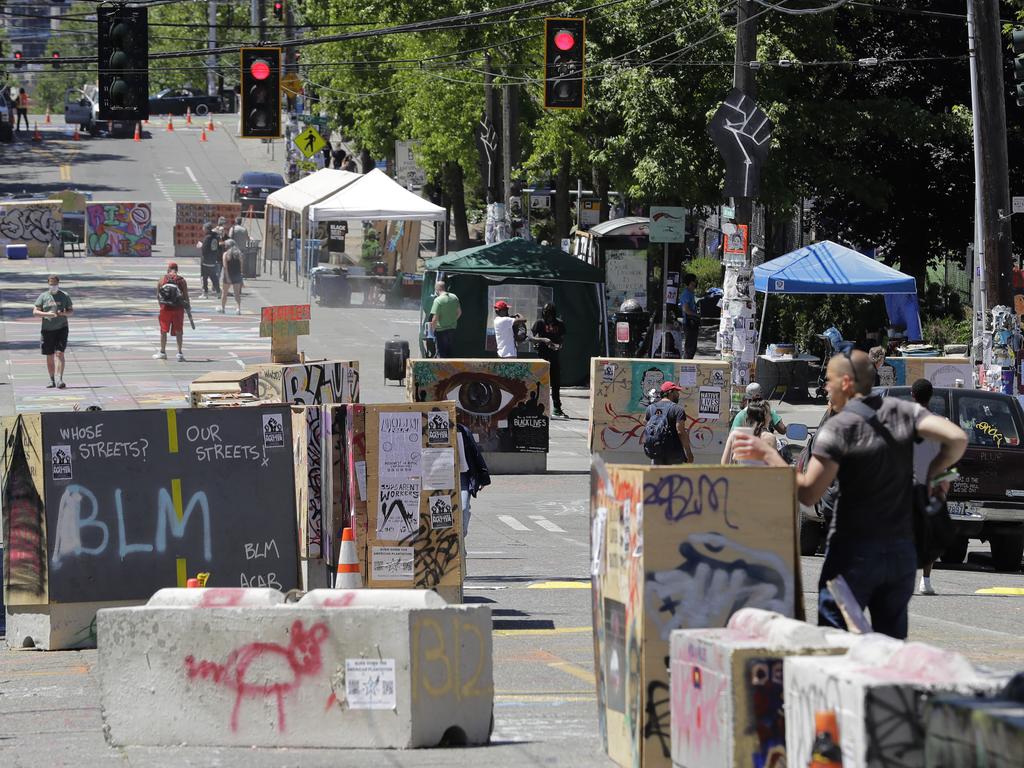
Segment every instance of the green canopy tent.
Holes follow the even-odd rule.
[[[493,310],[488,301],[488,286],[495,284],[537,284],[552,287],[559,314],[566,325],[567,332],[562,354],[562,384],[567,387],[589,384],[590,358],[607,352],[606,321],[602,270],[573,257],[557,248],[514,238],[497,243],[475,247],[427,260],[423,286],[422,307],[424,319],[432,304],[435,279],[444,279],[450,291],[459,297],[463,313],[456,332],[455,345],[457,357],[473,358],[494,357],[485,347],[487,328],[492,324]],[[538,318],[529,317],[530,324]],[[421,350],[425,346],[421,335]]]

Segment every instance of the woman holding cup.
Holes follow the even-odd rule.
[[[768,420],[770,412],[767,403],[761,399],[749,403],[746,408],[746,415],[745,424],[734,428],[730,433],[725,444],[720,464],[730,464],[765,465],[761,460],[738,460],[733,457],[733,447],[737,433],[759,438],[774,450],[777,446],[776,439],[768,429]]]

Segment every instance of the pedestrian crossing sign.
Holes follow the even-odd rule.
[[[298,149],[306,158],[310,159],[325,147],[327,142],[313,126],[309,126],[297,135],[294,141]]]

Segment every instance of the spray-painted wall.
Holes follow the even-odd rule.
[[[61,200],[47,200],[41,201],[0,203],[0,251],[8,244],[24,244],[28,246],[28,253],[31,258],[59,255],[62,224]],[[49,247],[50,253],[46,254]]]
[[[151,257],[155,236],[151,207],[149,202],[101,202],[86,205],[87,249],[89,256],[112,256]]]

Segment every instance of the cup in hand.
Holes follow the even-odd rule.
[[[743,465],[763,466],[764,462],[757,458],[753,458],[745,446],[745,440],[739,438],[743,436],[752,441],[754,438],[754,427],[737,427],[732,431],[737,435],[737,439],[734,443],[733,452],[733,458],[735,463]]]

